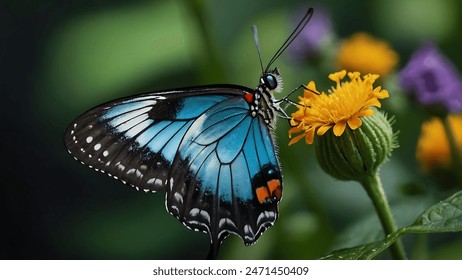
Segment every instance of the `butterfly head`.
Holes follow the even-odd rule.
[[[261,87],[266,90],[265,91],[273,93],[278,93],[282,92],[282,78],[277,68],[276,68],[271,71],[268,71],[262,74],[260,81],[259,87]]]
[[[265,69],[262,60],[257,28],[254,24],[252,27],[253,34],[256,47],[262,71],[262,75],[260,79],[259,87],[262,88],[271,93],[278,93],[282,91],[282,79],[277,68],[270,70],[270,68],[272,65],[282,54],[302,31],[311,18],[313,14],[313,9],[309,8],[299,23],[294,30],[284,42],[269,61]]]

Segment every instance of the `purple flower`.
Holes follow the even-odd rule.
[[[413,91],[417,99],[422,105],[429,106],[443,106],[447,112],[453,113],[462,111],[462,84],[461,77],[454,66],[437,48],[433,43],[425,43],[422,47],[415,52],[408,63],[399,74],[399,82],[403,89]]]
[[[296,61],[304,60],[312,57],[318,55],[320,51],[326,44],[332,31],[332,22],[330,17],[327,12],[319,8],[314,11],[313,15],[308,24],[290,46],[290,51],[292,55]],[[298,24],[300,17],[300,13],[298,13],[293,19],[294,24]]]

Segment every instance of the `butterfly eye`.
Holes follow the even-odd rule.
[[[278,84],[277,80],[275,76],[271,74],[268,74],[263,78],[265,86],[272,90],[277,88]]]

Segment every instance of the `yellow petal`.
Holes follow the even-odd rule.
[[[364,77],[364,78],[370,81],[372,82],[370,83],[373,83],[381,76],[377,74],[369,74],[365,76]]]
[[[332,126],[333,125],[329,124],[327,125],[323,125],[320,127],[319,128],[317,131],[317,135],[321,136],[325,134]]]
[[[374,96],[380,99],[388,98],[389,96],[389,92],[387,90],[383,90],[375,91],[374,89]]]
[[[289,132],[289,137],[291,137],[291,134],[300,132],[301,131],[303,130],[299,127],[293,127],[289,129],[288,134]]]
[[[314,82],[315,81],[311,81],[307,84],[307,88],[310,90],[318,92],[317,91],[316,86]]]
[[[353,130],[354,130],[361,126],[362,122],[362,121],[359,117],[355,116],[352,116],[347,122],[349,127]]]
[[[376,98],[372,98],[370,99],[366,102],[364,102],[366,103],[362,106],[366,108],[368,107],[373,106],[380,108],[381,106],[381,105],[380,101]]]
[[[359,117],[366,116],[371,116],[375,113],[374,110],[370,109],[364,109],[362,110],[355,115]]]
[[[346,70],[341,70],[341,71],[329,74],[328,77],[331,80],[337,83],[339,83],[345,76],[347,72]]]
[[[289,122],[289,124],[293,127],[297,126],[298,125],[298,121],[297,121],[293,119],[292,118]],[[290,133],[290,130],[289,131]]]
[[[305,135],[305,142],[308,144],[312,144],[314,141],[314,134],[315,130],[314,129],[310,129],[312,130],[307,131]]]
[[[346,126],[346,122],[344,121],[340,121],[342,122],[338,122],[333,128],[333,131],[335,136],[341,136],[345,130]]]
[[[350,80],[354,80],[360,77],[360,73],[358,72],[349,72],[348,75],[350,79]]]
[[[294,144],[304,137],[305,135],[306,134],[302,134],[298,135],[292,139],[291,140],[288,145],[290,146]]]
[[[318,90],[317,91],[316,86],[314,82],[315,81],[311,81],[306,85],[307,89],[304,90],[304,95],[305,99],[309,99],[313,97],[313,93],[318,94],[320,94]],[[304,103],[305,105],[308,100],[307,100]]]

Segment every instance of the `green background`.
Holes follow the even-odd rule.
[[[250,27],[254,23],[259,27],[263,63],[269,60],[292,30],[293,17],[310,6],[322,7],[332,15],[334,41],[360,31],[366,31],[389,42],[400,55],[400,67],[406,63],[411,53],[425,40],[433,39],[459,69],[462,65],[460,26],[462,22],[462,1],[451,0],[329,1],[214,1],[210,0],[198,1],[96,1],[81,0],[77,1],[2,1],[0,9],[0,48],[1,140],[2,240],[1,257],[7,259],[203,259],[208,251],[209,239],[207,235],[188,230],[164,210],[164,195],[138,192],[73,160],[64,147],[62,138],[66,126],[85,110],[108,100],[137,93],[187,86],[216,83],[230,83],[256,87],[261,70]],[[288,149],[287,123],[280,119],[277,134],[284,177],[284,197],[280,205],[280,219],[252,247],[246,247],[233,235],[224,242],[220,257],[235,259],[312,259],[320,257],[335,249],[353,246],[381,238],[381,229],[370,201],[358,183],[336,181],[323,173],[315,161],[313,149],[300,142]],[[384,102],[385,110],[396,117],[395,129],[400,131],[399,147],[382,169],[384,185],[399,226],[408,225],[426,208],[451,193],[437,181],[420,173],[414,154],[420,125],[430,115],[406,97],[390,82],[389,87],[391,98]],[[462,236],[458,234],[405,237],[404,241],[411,258],[430,259],[462,258]],[[284,79],[285,92],[311,80],[327,85],[327,73],[335,70],[328,59],[299,63],[286,53],[273,65],[279,68]],[[379,258],[389,258],[386,253]]]

